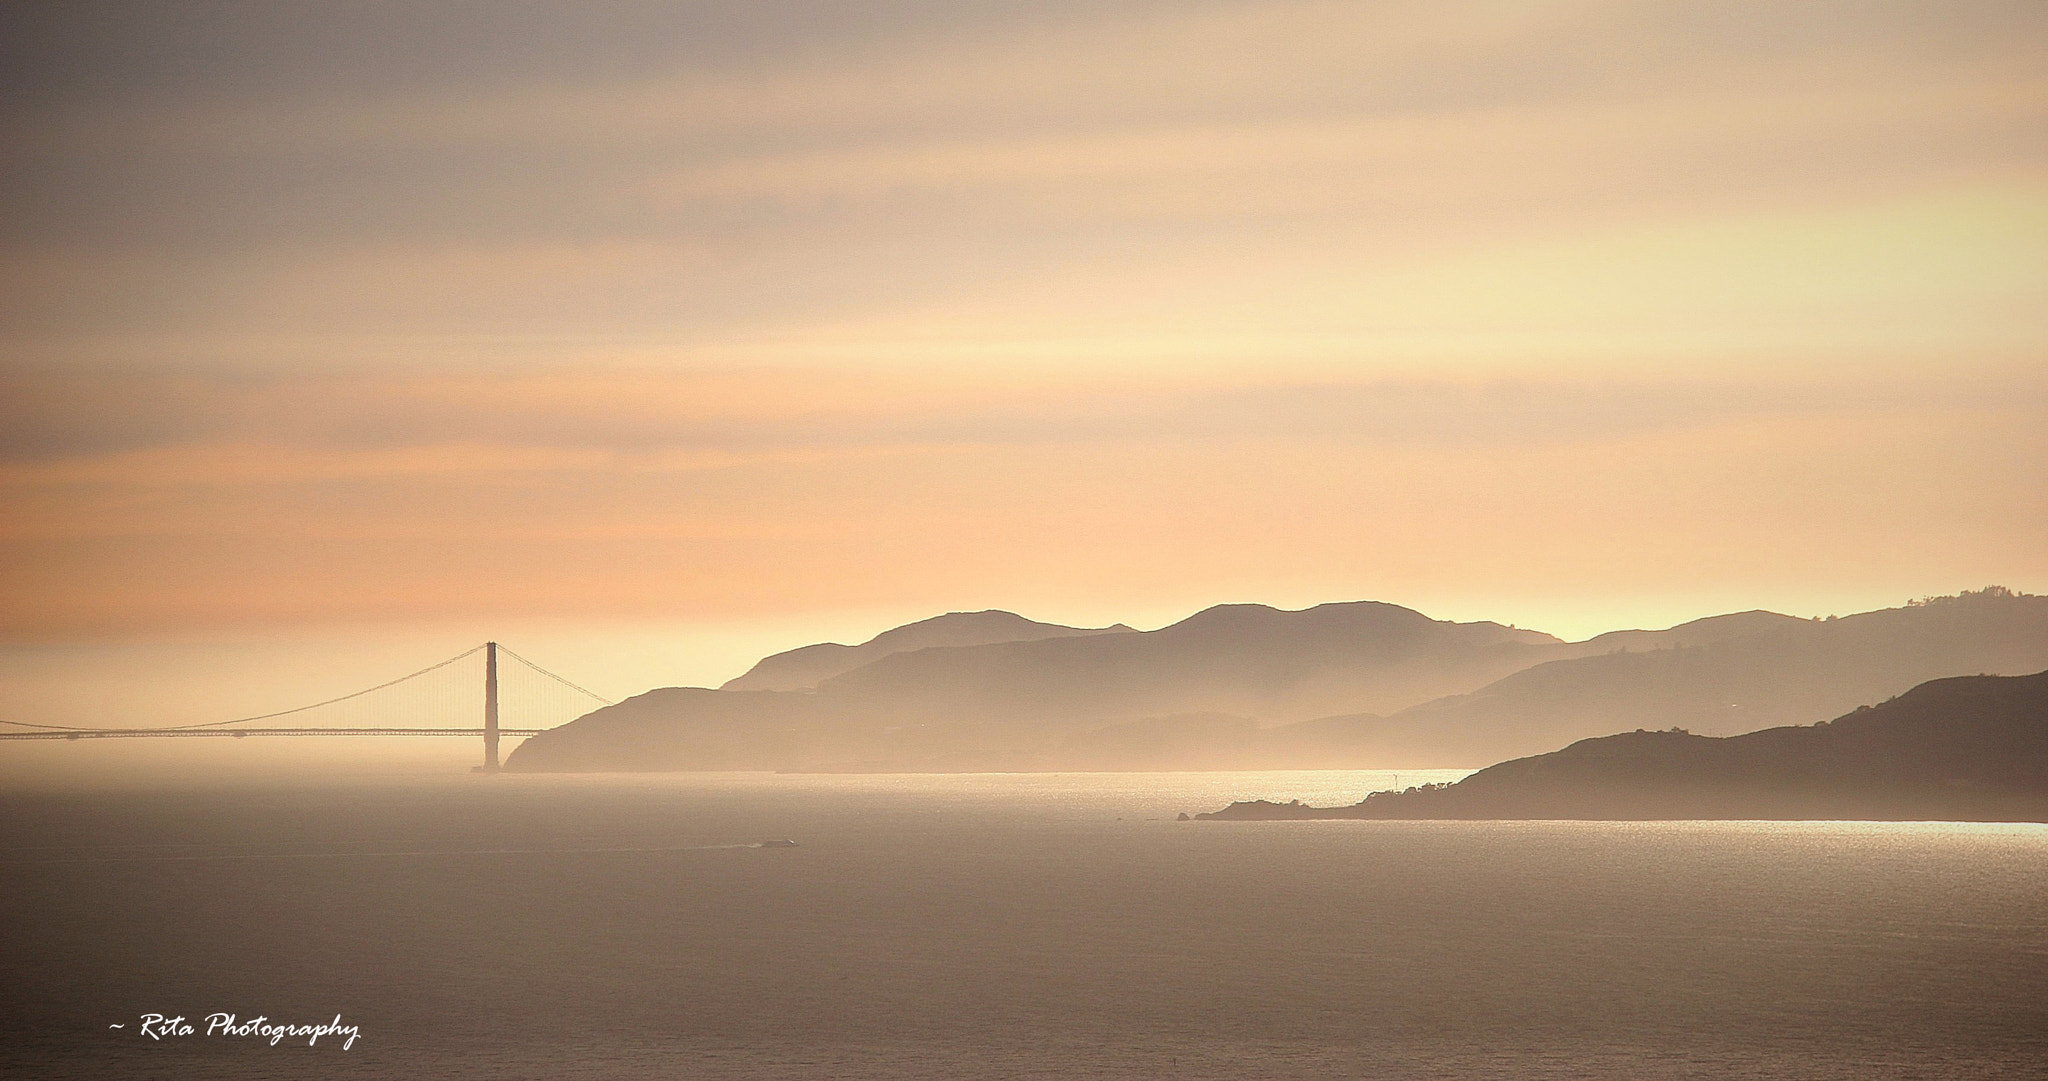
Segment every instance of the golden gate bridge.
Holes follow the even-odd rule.
[[[156,727],[87,727],[0,720],[0,740],[68,740],[121,738],[244,738],[252,736],[430,736],[481,737],[483,744],[482,772],[496,772],[500,766],[499,738],[531,736],[601,706],[614,701],[569,680],[495,642],[486,642],[422,669],[370,687],[294,708],[226,720]],[[476,674],[461,663],[482,654],[480,715],[479,726],[444,726],[390,723],[398,719],[449,718],[478,708]],[[505,675],[525,674],[525,685],[517,698],[504,694]],[[508,705],[516,715],[512,725],[500,724]],[[259,725],[295,717],[300,723]],[[522,667],[502,668],[501,658]]]

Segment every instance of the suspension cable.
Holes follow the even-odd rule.
[[[305,712],[357,698],[398,685],[448,666],[483,651],[487,646],[478,645],[449,658],[406,675],[358,691],[287,710],[227,720],[174,726],[161,726],[145,730],[168,732],[215,728],[276,718]],[[501,644],[499,651],[538,673],[572,690],[607,706],[615,702],[538,665]],[[95,728],[41,724],[11,720],[0,720],[0,724],[55,732],[82,733],[107,731]]]
[[[447,659],[417,671],[359,691],[303,706],[277,712],[230,720],[170,727],[179,730],[222,726],[274,718],[299,713],[359,697],[400,684],[448,666],[484,650],[484,645],[479,645]]]
[[[614,701],[572,682],[561,676],[547,670],[500,644],[498,648],[500,653],[520,662],[529,668],[597,701],[607,706],[616,704]]]
[[[178,731],[216,727],[270,719],[304,712],[356,698],[406,682],[445,667],[482,651],[486,647],[479,645],[452,657],[409,674],[368,688],[315,703],[276,712],[222,721],[173,726],[163,726],[153,729],[159,731]],[[5,721],[0,723],[56,731],[97,731],[92,729],[65,726],[41,725],[15,721]]]

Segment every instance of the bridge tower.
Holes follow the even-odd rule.
[[[483,772],[492,773],[499,771],[499,697],[498,674],[498,644],[494,641],[486,643],[484,714],[484,757]]]

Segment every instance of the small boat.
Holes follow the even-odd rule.
[[[755,847],[760,848],[781,848],[798,847],[798,843],[792,839],[784,838],[765,840],[757,843]]]

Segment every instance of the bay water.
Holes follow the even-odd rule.
[[[14,790],[0,797],[0,1074],[40,1078],[1289,1078],[2048,1077],[2048,826],[1921,823],[1201,822],[1175,818],[1249,797],[1343,804],[1397,781],[1386,773],[400,776]],[[267,1026],[333,1022],[356,1034],[269,1038]],[[184,1017],[194,1033],[152,1038],[139,1029],[146,1015]],[[214,1014],[264,1022],[248,1035],[207,1034]],[[1404,786],[1460,776],[1410,771]]]

